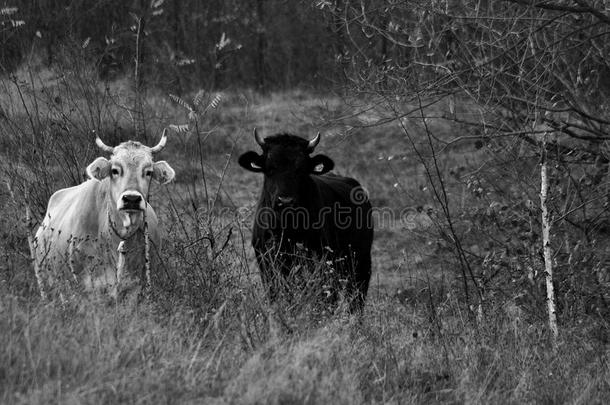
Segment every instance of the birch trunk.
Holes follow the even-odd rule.
[[[547,302],[549,321],[549,325],[552,335],[553,347],[555,348],[557,344],[558,330],[556,316],[554,291],[553,282],[553,269],[552,254],[550,242],[550,229],[551,225],[547,203],[548,193],[548,167],[546,147],[548,134],[545,133],[541,155],[541,184],[540,199],[542,215],[542,236],[545,271]]]

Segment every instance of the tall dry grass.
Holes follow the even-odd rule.
[[[249,291],[209,320],[200,320],[185,307],[176,306],[173,315],[159,310],[153,304],[124,303],[117,305],[90,300],[72,304],[68,309],[26,302],[18,297],[3,297],[0,323],[2,399],[3,403],[122,403],[126,402],[167,403],[203,402],[222,403],[514,403],[603,403],[609,394],[607,360],[607,346],[585,341],[587,330],[566,329],[557,354],[549,352],[541,329],[522,327],[517,319],[501,316],[475,330],[466,325],[447,325],[440,330],[424,316],[387,298],[370,303],[364,318],[359,319],[343,314],[334,316],[317,325],[301,325],[289,333],[272,331],[257,291]]]

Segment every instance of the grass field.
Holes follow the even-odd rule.
[[[610,371],[607,320],[591,317],[563,321],[557,351],[550,347],[543,305],[535,315],[523,307],[510,288],[502,300],[491,302],[481,318],[473,317],[462,295],[457,265],[428,215],[415,214],[415,226],[386,221],[378,222],[373,250],[373,274],[370,293],[363,317],[351,316],[340,310],[330,315],[311,312],[307,304],[271,309],[265,299],[249,242],[249,226],[263,178],[241,170],[236,162],[239,153],[255,148],[253,126],[264,135],[287,131],[309,138],[319,130],[324,134],[318,150],[334,158],[337,173],[355,177],[368,189],[374,206],[396,214],[399,210],[433,206],[424,170],[396,123],[368,127],[384,115],[381,108],[369,108],[366,100],[345,100],[335,95],[297,90],[263,95],[243,90],[223,94],[218,107],[197,115],[198,131],[185,108],[162,94],[149,94],[144,112],[151,145],[164,126],[190,124],[189,132],[172,132],[163,156],[176,170],[176,181],[167,187],[155,186],[151,200],[164,228],[164,245],[153,299],[113,302],[103,297],[77,297],[65,306],[39,301],[27,252],[23,191],[12,197],[4,187],[0,193],[3,261],[0,265],[0,400],[6,404],[89,403],[322,404],[393,403],[607,403],[610,398]],[[101,128],[108,144],[132,137],[130,115],[120,106],[128,100],[119,83],[106,90],[96,84],[46,77],[30,81],[21,104],[17,86],[5,79],[0,132],[4,173],[10,173],[8,160],[27,155],[18,141],[29,136],[48,146],[50,157],[40,161],[46,175],[23,174],[25,188],[36,186],[30,199],[37,217],[50,191],[73,183],[98,153],[87,129]],[[442,156],[442,171],[458,165],[476,164],[482,152],[469,148],[446,150]],[[462,130],[439,120],[428,123],[439,138]],[[465,210],[472,202],[457,183],[447,185]],[[199,106],[206,107],[215,95],[205,93]],[[72,164],[53,156],[76,156]],[[195,108],[191,94],[182,98]],[[422,129],[412,120],[414,134]],[[33,166],[24,157],[21,166]]]

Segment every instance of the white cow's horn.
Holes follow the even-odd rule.
[[[107,146],[100,138],[99,136],[96,136],[96,140],[95,141],[98,147],[104,151],[107,152],[111,154],[114,152],[114,147]]]
[[[255,127],[253,131],[256,142],[262,147],[264,146],[264,142],[260,137],[258,133],[256,128]]]
[[[150,148],[151,153],[155,153],[159,152],[165,147],[167,140],[167,134],[166,136],[167,129],[164,129],[163,132],[162,136],[159,142],[156,146]]]
[[[309,141],[307,149],[308,152],[313,152],[313,151],[318,144],[321,138],[321,135],[319,131],[316,136],[311,140]]]

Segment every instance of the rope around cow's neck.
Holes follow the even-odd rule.
[[[147,209],[145,209],[144,214],[144,244],[145,266],[145,274],[146,282],[145,287],[146,291],[150,291],[151,284],[150,263],[150,252],[149,233],[147,220],[146,215]]]
[[[117,281],[124,270],[123,267],[126,262],[125,257],[127,250],[125,247],[125,242],[132,237],[133,237],[139,228],[135,228],[127,237],[122,237],[116,228],[111,216],[109,203],[107,206],[107,213],[109,225],[113,232],[120,240],[117,250],[119,254],[119,260],[117,266]],[[148,202],[146,205],[143,214],[144,249],[145,269],[145,290],[150,292],[151,283],[150,260],[150,248],[148,224],[146,215]]]
[[[111,211],[110,207],[110,203],[108,203],[107,208],[107,215],[109,226],[110,228],[113,232],[121,241],[125,241],[129,239],[133,236],[134,236],[137,231],[140,227],[137,227],[125,236],[122,236],[116,226],[114,221],[112,219]],[[144,222],[146,219],[145,214],[144,216]]]

